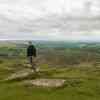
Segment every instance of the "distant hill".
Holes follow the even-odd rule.
[[[77,42],[63,41],[33,41],[33,44],[40,48],[79,48],[92,47],[96,48],[96,47],[100,48],[100,43],[96,42],[98,43],[94,42],[89,42],[91,43],[87,42]]]
[[[100,48],[100,43],[98,42],[81,42],[67,41],[51,41],[37,40],[36,41],[34,40],[32,41],[34,45],[38,48],[63,48],[61,49],[68,48]],[[0,44],[1,48],[3,46],[4,47],[5,45],[5,47],[9,46],[21,48],[26,48],[28,45],[28,41],[25,41],[21,40],[23,41],[19,40],[21,41],[17,40],[15,41],[1,41]]]

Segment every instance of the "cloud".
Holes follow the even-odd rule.
[[[46,0],[0,0],[0,39],[16,39],[20,38],[21,40],[24,36],[24,39],[33,39],[31,38],[38,39],[55,39],[55,38],[59,40],[60,39],[69,39],[65,37],[75,38],[79,38],[82,36],[90,36],[99,35],[100,27],[100,21],[98,17],[98,19],[94,19],[92,20],[87,18],[86,20],[80,19],[72,19],[77,16],[82,16],[86,17],[87,13],[88,12],[84,11],[84,7],[85,3],[87,0]],[[100,10],[99,8],[100,4],[99,0],[95,0],[95,3],[94,1],[90,4],[92,5],[91,10],[91,16],[99,16],[99,12]]]

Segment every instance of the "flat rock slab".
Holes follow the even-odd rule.
[[[34,73],[30,70],[22,70],[24,71],[20,71],[12,74],[4,80],[8,81],[7,80],[9,81],[10,80],[18,79],[26,77],[31,73]]]
[[[27,82],[27,83],[32,85],[35,86],[49,87],[59,87],[63,86],[66,80],[62,79],[36,79],[28,81]]]

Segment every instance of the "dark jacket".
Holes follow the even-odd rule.
[[[28,56],[32,56],[36,57],[36,49],[34,45],[30,45],[29,47],[28,45],[27,52],[27,56],[30,57]]]

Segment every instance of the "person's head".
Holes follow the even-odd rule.
[[[30,45],[32,45],[32,42],[30,41],[27,43]]]

